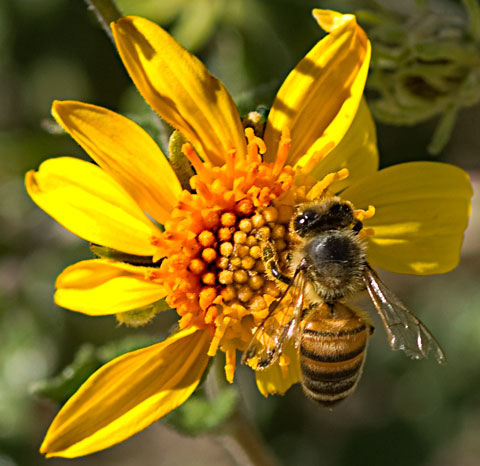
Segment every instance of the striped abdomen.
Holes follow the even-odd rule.
[[[337,303],[333,306],[322,306],[310,316],[304,327],[300,347],[300,361],[302,377],[302,387],[307,396],[325,406],[332,406],[347,397],[355,388],[361,374],[366,352],[367,342],[373,328],[365,319],[343,304]]]

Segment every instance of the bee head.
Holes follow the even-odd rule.
[[[354,221],[353,211],[350,204],[337,198],[308,206],[306,209],[299,211],[293,221],[293,230],[301,237],[305,237],[317,234],[321,232],[336,229],[342,229],[347,227]]]

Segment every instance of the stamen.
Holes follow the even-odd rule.
[[[316,199],[320,199],[326,195],[329,188],[333,183],[346,179],[349,175],[349,170],[345,168],[335,172],[331,173],[327,175],[320,181],[315,184],[306,195],[307,200],[311,201]]]
[[[355,209],[354,212],[354,216],[357,220],[362,221],[372,218],[375,214],[375,207],[371,205],[370,204],[368,208],[366,211],[362,209]]]
[[[231,319],[230,317],[224,317],[220,324],[216,328],[214,336],[211,343],[207,354],[212,357],[216,355],[220,342],[224,335],[226,330],[230,323]]]
[[[190,143],[185,143],[182,147],[182,151],[184,154],[188,159],[193,166],[197,174],[203,173],[207,172],[206,171],[203,164],[201,160],[198,156],[193,147]]]
[[[334,141],[330,141],[324,145],[320,150],[315,151],[313,155],[309,159],[305,165],[302,169],[302,172],[306,173],[310,173],[320,161],[324,159],[327,154],[335,147]]]
[[[259,153],[263,155],[266,151],[266,146],[263,140],[255,135],[254,130],[250,127],[245,128],[245,133],[248,143],[247,147],[249,156],[248,158],[248,162],[260,162],[261,160],[257,153]]]
[[[227,348],[229,349],[224,349],[226,354],[226,359],[225,370],[226,378],[229,383],[233,383],[236,366],[236,349],[231,347]]]
[[[286,379],[288,378],[289,372],[290,359],[287,355],[283,354],[282,354],[279,359],[279,365],[282,375],[283,378]]]
[[[277,152],[277,156],[274,165],[272,176],[276,178],[282,170],[286,162],[291,143],[290,132],[286,126],[282,131],[281,137]]]

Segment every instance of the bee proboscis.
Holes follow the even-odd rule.
[[[366,289],[385,327],[389,344],[393,350],[402,350],[409,356],[416,359],[424,358],[432,350],[438,362],[443,363],[446,359],[443,351],[433,336],[425,326],[380,279],[366,259],[365,244],[358,234],[363,228],[362,223],[355,219],[352,204],[337,197],[297,205],[297,212],[290,222],[290,235],[296,239],[290,255],[289,266],[294,275],[287,275],[281,269],[273,242],[265,241],[263,247],[263,257],[266,273],[284,287],[281,297],[271,305],[267,316],[257,328],[249,345],[243,355],[242,362],[255,366],[256,370],[263,370],[276,362],[281,355],[286,344],[292,341],[299,353],[302,387],[307,396],[325,406],[331,406],[346,398],[355,389],[363,368],[368,340],[374,329],[373,324],[367,313],[348,304],[346,300]]]

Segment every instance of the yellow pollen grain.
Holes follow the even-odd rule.
[[[263,290],[264,294],[268,294],[274,297],[278,297],[280,295],[280,291],[274,282],[268,281],[265,282]]]
[[[229,285],[222,289],[220,293],[224,301],[227,302],[231,301],[236,298],[236,290],[234,286],[233,285]],[[233,272],[232,275],[233,277]]]
[[[219,240],[222,241],[228,241],[231,239],[233,232],[233,228],[229,227],[222,227],[218,230],[217,235]]]
[[[225,212],[221,217],[221,222],[222,226],[227,227],[231,227],[235,225],[236,221],[236,216],[234,213],[230,212]]]
[[[248,282],[251,289],[256,290],[256,291],[262,288],[265,282],[265,280],[262,276],[258,275],[254,275],[250,277]]]
[[[247,245],[243,244],[236,244],[234,248],[234,255],[235,253],[238,257],[243,258],[249,254],[249,248]]]
[[[251,221],[254,228],[260,228],[264,226],[265,225],[265,221],[264,217],[260,214],[255,214],[255,215],[251,217]]]
[[[228,258],[223,256],[222,256],[218,258],[216,264],[219,269],[226,269],[230,263]]]
[[[234,248],[232,243],[228,242],[223,242],[220,246],[220,254],[225,257],[229,257],[232,255],[233,251]]]
[[[247,234],[243,231],[236,231],[234,234],[233,239],[234,243],[241,244],[245,244],[247,240]]]
[[[280,224],[276,224],[273,228],[272,230],[271,237],[274,239],[279,239],[283,238],[286,234],[286,230],[285,226]]]
[[[276,239],[275,242],[275,246],[278,252],[283,251],[287,246],[286,242],[282,239]]]
[[[247,285],[245,285],[240,287],[237,291],[237,295],[238,299],[242,302],[248,302],[253,296],[253,290]]]
[[[253,245],[249,250],[249,255],[255,259],[259,259],[262,255],[262,250],[260,246],[258,245]]]
[[[215,241],[215,237],[213,233],[211,231],[205,230],[198,235],[198,240],[200,244],[204,247],[209,247],[213,245]]]
[[[206,272],[202,277],[202,281],[207,285],[215,285],[216,281],[216,277],[215,273],[211,272]]]
[[[217,258],[217,254],[214,248],[205,248],[202,252],[201,254],[203,259],[205,260],[205,262],[209,263],[213,262]]]
[[[258,244],[258,240],[256,239],[254,235],[249,235],[247,238],[246,244],[250,247]]]
[[[246,233],[248,233],[252,230],[253,226],[253,225],[250,219],[243,219],[239,222],[238,229]]]
[[[261,240],[266,240],[270,239],[271,231],[269,227],[268,226],[264,226],[264,227],[259,228],[257,232],[257,238]]]
[[[258,259],[255,265],[255,271],[261,273],[265,272],[265,269],[263,261],[260,261]]]
[[[268,222],[276,222],[278,218],[278,213],[277,209],[273,206],[269,206],[263,210],[263,216],[267,223]]]
[[[224,285],[228,285],[232,283],[233,281],[233,272],[228,270],[222,270],[218,275],[218,279],[220,283]]]
[[[205,271],[206,267],[206,266],[205,262],[200,259],[196,258],[190,262],[189,268],[192,273],[199,275]]]
[[[245,270],[239,269],[241,270],[236,270],[234,273],[233,278],[236,283],[243,283],[247,282],[248,278],[248,274]]]
[[[253,297],[249,303],[249,309],[253,312],[257,312],[262,310],[266,308],[267,306],[266,302],[262,296],[257,295]]]
[[[241,258],[239,257],[233,257],[230,261],[230,265],[234,268],[239,268],[241,265]]]
[[[255,265],[255,259],[248,255],[249,256],[247,256],[243,258],[241,263],[243,268],[248,270],[252,269]]]

